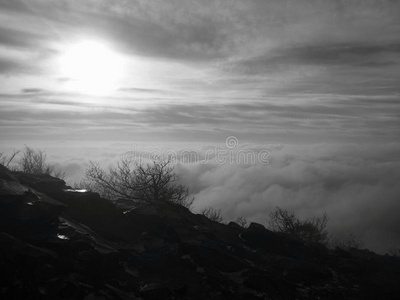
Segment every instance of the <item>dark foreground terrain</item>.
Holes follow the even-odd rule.
[[[283,235],[274,233],[255,223],[245,229],[234,223],[226,225],[211,221],[180,206],[166,203],[150,207],[138,207],[125,213],[110,202],[93,193],[81,193],[68,191],[64,181],[45,175],[31,175],[9,171],[0,164],[0,299],[236,299],[400,299],[400,261],[396,258],[377,255],[366,250],[330,251],[321,246],[309,246]]]

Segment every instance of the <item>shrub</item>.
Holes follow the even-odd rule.
[[[23,150],[14,150],[10,156],[0,155],[0,163],[13,171],[17,171],[29,174],[45,174],[62,179],[65,179],[66,174],[63,170],[58,169],[54,166],[47,163],[47,157],[46,153],[42,150],[36,150],[30,147],[26,146]],[[17,160],[15,164],[11,165],[11,164],[18,155],[20,160]]]
[[[344,250],[348,250],[352,248],[359,249],[363,248],[364,247],[364,243],[356,238],[356,237],[351,231],[345,238],[341,240],[335,237],[331,238],[329,243],[331,248],[339,248]]]
[[[18,163],[19,171],[26,173],[33,174],[50,174],[53,168],[46,163],[46,155],[44,151],[40,150],[35,150],[27,146],[26,145],[23,151],[22,151],[20,159]]]
[[[237,217],[237,218],[235,222],[241,226],[241,227],[246,228],[248,227],[248,220],[245,218],[241,216]]]
[[[181,178],[174,172],[174,168],[170,159],[157,158],[146,164],[137,161],[129,157],[122,157],[118,163],[114,166],[109,167],[108,170],[104,170],[98,163],[91,162],[85,173],[86,179],[89,184],[89,189],[98,192],[104,197],[111,199],[125,198],[130,199],[135,202],[150,203],[156,203],[162,201],[166,201],[178,204],[188,208],[192,205],[193,199],[189,197],[189,192],[187,188],[179,184]]]
[[[394,248],[390,249],[388,254],[393,257],[400,258],[400,248]]]
[[[205,208],[200,211],[200,214],[206,217],[212,221],[215,221],[220,223],[223,222],[223,218],[221,215],[221,209],[216,209],[210,206]]]
[[[9,156],[2,153],[0,153],[0,164],[1,164],[6,167],[9,168],[11,163],[14,159],[19,153],[21,151],[17,150],[13,150],[13,153],[10,155]]]
[[[328,218],[327,214],[325,213],[320,217],[313,217],[305,220],[301,220],[296,216],[294,212],[290,212],[277,206],[276,211],[272,211],[269,215],[269,226],[271,230],[288,234],[297,237],[306,242],[313,243],[320,243],[325,244],[327,241],[327,232],[325,229],[327,224]]]
[[[51,165],[46,162],[47,158],[46,153],[42,150],[36,150],[27,146],[20,153],[20,159],[17,164],[16,169],[21,172],[31,174],[47,174],[57,178],[64,179],[66,175],[64,171],[55,168],[55,166]]]

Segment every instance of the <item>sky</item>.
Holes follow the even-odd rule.
[[[218,164],[182,165],[178,168],[195,195],[197,208],[208,204],[223,208],[226,219],[240,215],[262,222],[269,210],[278,205],[298,211],[305,217],[326,210],[331,216],[332,230],[339,233],[352,229],[366,240],[369,246],[380,251],[392,247],[400,247],[400,225],[392,213],[399,212],[400,191],[393,179],[399,178],[400,154],[400,2],[391,0],[246,0],[182,1],[106,0],[0,0],[0,152],[28,145],[45,148],[51,160],[70,171],[71,181],[79,177],[90,158],[108,163],[135,144],[145,148],[195,149],[202,155],[209,149],[225,144],[227,138],[235,137],[238,148],[259,152],[268,148],[272,164]]]

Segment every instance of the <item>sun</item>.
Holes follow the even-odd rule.
[[[64,50],[59,60],[61,76],[66,79],[66,83],[68,90],[95,95],[105,95],[111,93],[117,86],[123,74],[123,61],[121,55],[111,49],[107,44],[97,41],[88,40],[71,45]]]

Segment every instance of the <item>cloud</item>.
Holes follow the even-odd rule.
[[[362,142],[396,140],[399,133],[400,107],[396,96],[378,95],[365,96],[302,94],[294,94],[289,97],[271,97],[266,101],[255,101],[231,103],[219,103],[211,100],[203,103],[196,100],[179,103],[180,96],[175,96],[174,101],[163,101],[150,105],[146,101],[154,101],[152,97],[145,101],[131,97],[116,99],[82,96],[67,93],[63,94],[37,88],[24,88],[21,93],[0,95],[1,121],[3,133],[9,136],[26,136],[34,130],[42,130],[50,135],[48,127],[52,124],[51,135],[69,136],[76,133],[81,139],[95,136],[101,140],[120,138],[136,139],[140,134],[145,140],[155,136],[158,141],[171,139],[175,140],[194,141],[198,138],[202,140],[223,141],[228,135],[234,135],[245,142],[261,141],[291,143],[312,143],[326,141],[357,141]]]
[[[24,2],[19,0],[11,0],[13,1],[7,0],[0,0],[0,7],[3,9],[9,11],[7,12],[23,11],[27,11],[26,6]]]
[[[17,73],[24,69],[24,67],[20,62],[14,61],[10,61],[9,59],[5,59],[0,57],[0,74]]]
[[[121,88],[118,90],[125,92],[129,92],[138,93],[136,92],[145,93],[159,93],[164,91],[157,89],[140,88],[136,88],[132,87],[130,88]]]
[[[201,60],[218,56],[219,48],[223,45],[224,35],[219,31],[216,19],[210,20],[204,15],[199,17],[188,5],[187,12],[191,14],[193,18],[177,17],[177,8],[183,4],[165,5],[158,3],[160,5],[132,3],[94,1],[81,2],[69,1],[61,3],[57,2],[44,1],[34,3],[30,2],[23,5],[6,5],[12,15],[18,14],[25,15],[27,19],[36,19],[35,27],[42,27],[51,26],[51,30],[46,29],[46,33],[54,38],[61,38],[65,34],[70,36],[77,33],[102,37],[117,44],[121,50],[125,52],[138,54],[142,56],[150,56],[167,57],[177,59],[188,59]],[[41,35],[32,33],[30,29],[17,33],[17,30],[2,28],[0,32],[0,41],[14,47],[25,47],[29,46],[40,47],[39,39]]]
[[[24,88],[23,90],[22,88],[22,93],[33,94],[35,94],[44,92],[46,91],[40,88]]]
[[[0,45],[16,48],[25,49],[29,49],[42,46],[44,42],[50,39],[44,35],[37,33],[33,32],[25,31],[21,29],[3,28],[0,27]]]
[[[394,79],[400,70],[398,35],[400,4],[394,1],[303,1],[228,1],[222,0],[201,2],[191,1],[179,2],[171,0],[146,2],[142,1],[129,2],[123,1],[65,1],[61,2],[47,1],[34,2],[20,1],[13,3],[3,0],[1,4],[7,11],[9,23],[0,29],[0,43],[16,49],[26,48],[43,54],[54,55],[52,45],[71,40],[75,37],[102,38],[111,43],[116,50],[137,58],[143,56],[171,63],[181,63],[190,68],[204,72],[205,79],[224,90],[236,90],[248,94],[261,85],[269,93],[284,93],[292,90],[331,93],[376,93],[377,88],[388,93],[398,92],[398,85]],[[173,94],[191,88],[186,80],[174,86]],[[204,86],[204,80],[194,82],[195,87]],[[372,79],[373,83],[366,84],[358,83]],[[10,65],[5,65],[2,70],[10,70]],[[15,64],[16,59],[8,59]],[[33,61],[25,61],[29,66]]]
[[[370,44],[334,44],[319,46],[294,47],[279,49],[269,52],[262,56],[258,57],[254,57],[236,64],[236,67],[247,73],[262,73],[278,71],[287,68],[297,68],[302,65],[321,66],[337,66],[335,67],[349,66],[362,68],[369,67],[382,67],[400,63],[400,44],[375,44],[375,42]]]
[[[329,216],[329,232],[342,237],[351,230],[373,250],[383,252],[400,244],[400,222],[398,218],[400,189],[397,183],[400,173],[400,144],[372,145],[346,145],[322,144],[320,145],[301,146],[289,145],[273,150],[270,158],[276,162],[271,165],[241,165],[233,164],[181,165],[178,170],[183,176],[183,180],[195,195],[195,210],[209,205],[222,209],[226,220],[234,220],[238,216],[243,216],[251,220],[266,224],[269,212],[278,206],[295,211],[302,219],[327,212]]]
[[[112,1],[87,1],[83,2],[71,1],[61,2],[45,1],[38,3],[26,3],[14,6],[13,10],[27,15],[31,14],[46,22],[51,22],[55,31],[70,33],[76,30],[85,33],[97,34],[115,42],[126,51],[144,56],[151,56],[190,61],[200,61],[239,56],[256,57],[270,50],[297,47],[316,49],[320,46],[324,49],[326,43],[333,45],[345,45],[356,40],[361,45],[355,44],[353,48],[363,48],[362,43],[376,41],[379,45],[396,41],[398,24],[396,16],[400,10],[399,5],[392,1],[371,1],[365,3],[334,1],[278,1],[249,1],[245,3],[238,1],[220,1],[201,3],[194,1],[179,2],[175,1],[130,2]],[[327,54],[317,52],[320,57]],[[25,41],[22,37],[16,43]]]
[[[187,186],[195,197],[194,211],[209,206],[221,208],[226,221],[235,220],[237,216],[243,216],[250,220],[266,225],[269,212],[278,206],[295,211],[302,219],[327,212],[329,216],[328,228],[329,232],[341,237],[351,231],[371,249],[382,253],[400,245],[400,221],[398,217],[400,189],[398,182],[400,175],[400,143],[331,144],[295,145],[242,143],[240,139],[238,147],[233,149],[234,154],[241,149],[252,150],[256,154],[266,149],[272,153],[268,156],[269,164],[251,163],[233,163],[217,164],[215,160],[216,146],[208,143],[198,143],[192,146],[184,143],[179,147],[174,143],[169,149],[165,143],[151,144],[147,143],[137,144],[137,140],[127,139],[122,143],[65,140],[59,136],[57,141],[37,142],[28,145],[46,150],[49,162],[69,172],[67,181],[71,184],[80,180],[89,160],[99,161],[106,166],[116,161],[121,153],[134,149],[138,152],[154,150],[165,151],[194,150],[201,159],[209,157],[209,163],[183,164],[176,164],[176,170],[182,177],[182,183]],[[215,154],[206,156],[205,151],[210,151]],[[13,147],[24,147],[22,143]],[[229,150],[218,145],[218,149]],[[0,152],[6,152],[11,150],[4,151],[3,146]],[[8,147],[13,148],[11,142]]]

